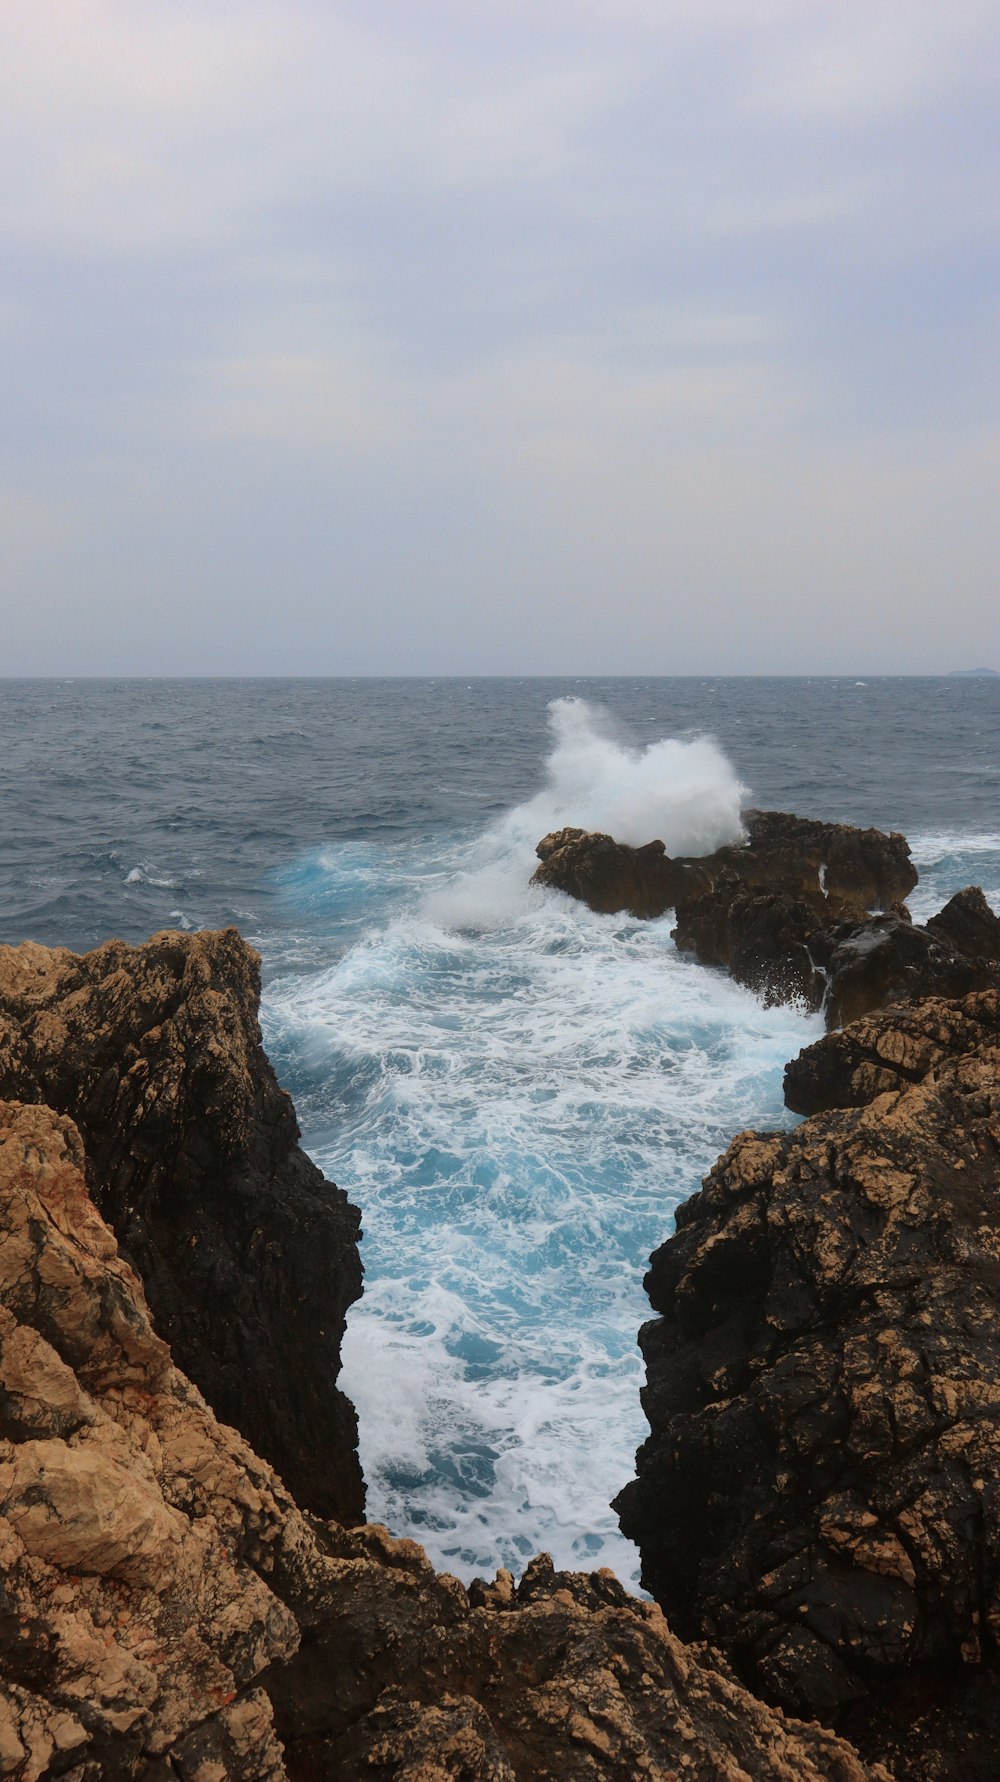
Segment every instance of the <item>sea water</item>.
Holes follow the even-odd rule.
[[[811,680],[24,682],[0,684],[4,818],[0,936],[87,947],[115,932],[137,940],[159,927],[237,924],[264,956],[264,1036],[280,1078],[294,1095],[307,1148],[363,1209],[365,1291],[346,1332],[343,1383],[358,1407],[370,1512],[466,1578],[547,1548],[561,1566],[609,1565],[634,1583],[637,1559],[609,1508],[644,1435],[636,1331],[649,1311],[640,1284],[649,1253],[670,1232],[673,1212],[740,1127],[792,1124],[780,1097],[783,1063],[820,1032],[819,1018],[793,1008],[767,1010],[723,975],[680,958],[670,924],[603,916],[529,884],[538,837],[571,821],[638,843],[660,835],[671,852],[704,852],[737,835],[746,802],[905,830],[922,876],[910,905],[920,918],[972,881],[1000,908],[1000,683],[947,680]]]

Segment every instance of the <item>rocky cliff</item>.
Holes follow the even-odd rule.
[[[515,1589],[511,1577],[465,1590],[456,1579],[434,1573],[420,1549],[377,1528],[349,1529],[302,1513],[274,1472],[234,1431],[219,1422],[154,1329],[138,1277],[126,1262],[87,1191],[98,1170],[67,1116],[40,1105],[0,1103],[0,1773],[16,1782],[889,1782],[879,1766],[865,1765],[843,1739],[789,1719],[750,1696],[713,1653],[682,1645],[658,1608],[629,1598],[610,1574],[560,1575],[538,1558]],[[175,960],[247,963],[233,941],[176,942]],[[210,1109],[180,1147],[210,1155],[223,1143]],[[116,954],[119,1001],[134,1008],[128,948]],[[60,982],[79,971],[84,1008],[91,992],[86,962],[53,961]],[[175,1080],[141,1072],[148,1100]],[[20,953],[19,969],[44,966],[40,950]],[[68,1025],[67,998],[44,1000]],[[119,1134],[113,1155],[125,1154],[129,1129]],[[107,955],[94,975],[106,988]]]
[[[1000,1015],[995,990],[956,1003],[937,1000],[888,1009],[812,1046],[787,1073],[791,1105],[816,1111],[795,1133],[740,1134],[677,1218],[677,1233],[654,1254],[646,1285],[657,1316],[640,1333],[648,1377],[643,1399],[652,1432],[637,1456],[637,1478],[617,1499],[623,1530],[641,1546],[644,1580],[684,1638],[718,1641],[748,1686],[792,1711],[821,1717],[908,1777],[971,1782],[1000,1774]]]
[[[0,1097],[45,1105],[73,1119],[84,1141],[88,1187],[143,1284],[159,1331],[222,1420],[234,1424],[283,1477],[304,1507],[352,1522],[364,1514],[354,1409],[336,1386],[346,1311],[361,1292],[358,1213],[301,1151],[293,1106],[276,1081],[261,1044],[259,958],[235,930],[189,935],[166,931],[137,948],[115,940],[84,956],[34,945],[0,949]]]

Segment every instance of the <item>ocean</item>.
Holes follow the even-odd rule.
[[[557,894],[528,889],[537,839],[569,821],[641,842],[661,835],[671,851],[702,852],[733,836],[742,803],[904,830],[921,874],[910,908],[922,919],[964,884],[979,883],[1000,910],[1000,680],[928,679],[427,679],[0,682],[0,938],[88,948],[115,934],[137,942],[159,928],[237,926],[264,957],[264,1037],[279,1077],[295,1098],[306,1148],[363,1210],[365,1296],[349,1318],[343,1383],[358,1407],[370,1515],[423,1542],[436,1563],[469,1578],[548,1549],[561,1567],[609,1566],[634,1585],[638,1561],[609,1508],[645,1433],[636,1332],[649,1311],[640,1285],[648,1254],[671,1230],[673,1212],[740,1127],[793,1124],[780,1099],[783,1063],[822,1030],[818,1017],[791,1008],[766,1010],[724,976],[678,957],[670,923],[597,916]]]

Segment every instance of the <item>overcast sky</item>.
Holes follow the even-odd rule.
[[[1000,10],[990,0],[171,0],[0,0],[1,673],[465,673],[932,672],[1000,661]]]

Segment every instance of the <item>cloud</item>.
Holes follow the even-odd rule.
[[[997,174],[993,132],[1000,25],[981,0],[760,0],[428,0],[424,3],[226,0],[10,0],[0,15],[0,149],[9,172],[0,203],[7,280],[0,335],[11,346],[0,450],[6,552],[0,584],[12,601],[26,588],[88,657],[142,666],[143,610],[158,640],[165,605],[198,623],[195,666],[210,635],[234,650],[233,604],[264,630],[269,578],[281,584],[290,665],[311,666],[332,630],[354,664],[378,668],[377,631],[409,662],[468,664],[557,668],[561,637],[577,671],[645,661],[641,615],[661,643],[666,601],[675,657],[703,667],[698,611],[712,615],[714,647],[736,666],[834,648],[835,591],[873,586],[920,617],[904,648],[937,662],[932,588],[979,624],[981,595],[1000,567],[989,477],[1000,372],[995,333]],[[822,590],[823,624],[802,619],[808,589]],[[601,617],[610,588],[632,631]],[[331,608],[361,588],[365,599],[333,624]],[[87,601],[87,623],[66,630],[74,599]],[[956,590],[936,536],[963,568]]]

